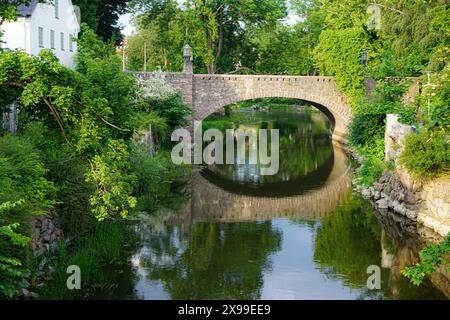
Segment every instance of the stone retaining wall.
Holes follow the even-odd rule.
[[[387,117],[387,121],[385,137],[385,153],[386,161],[394,161],[396,164],[394,172],[386,171],[380,179],[369,188],[360,188],[362,195],[367,198],[373,200],[377,209],[389,209],[414,221],[419,223],[432,230],[441,237],[445,237],[450,231],[450,175],[425,183],[409,174],[407,170],[398,163],[398,158],[403,149],[403,144],[405,139],[408,134],[414,134],[414,128],[399,122],[399,116],[390,114]]]

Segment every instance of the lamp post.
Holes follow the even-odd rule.
[[[187,44],[186,44],[183,49],[183,58],[184,60],[183,73],[193,74],[193,68],[192,64],[193,60],[192,48]]]

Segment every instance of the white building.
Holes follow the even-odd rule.
[[[80,30],[80,12],[79,7],[73,5],[71,0],[53,0],[53,2],[48,4],[38,3],[38,0],[32,0],[28,6],[20,5],[17,9],[17,21],[11,22],[5,22],[1,27],[3,35],[0,46],[4,48],[15,49],[22,49],[29,54],[36,55],[44,48],[52,49],[62,64],[72,68],[74,64],[73,58],[77,50],[76,44],[74,40],[77,36]]]

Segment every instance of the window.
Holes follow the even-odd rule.
[[[59,2],[58,0],[54,0],[55,17],[57,19],[59,19]]]
[[[60,34],[60,41],[61,39],[60,43],[61,45],[61,50],[63,51],[65,50],[64,45],[64,34],[62,31]]]
[[[44,31],[42,27],[39,27],[38,30],[38,44],[40,48],[43,48],[44,46]]]
[[[71,35],[69,35],[69,51],[72,52],[73,52],[73,36]]]
[[[56,49],[55,44],[55,32],[54,30],[50,30],[50,39],[51,49]]]

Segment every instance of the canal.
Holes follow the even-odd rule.
[[[418,261],[418,251],[422,244],[417,236],[418,230],[407,222],[387,213],[376,212],[371,204],[353,192],[351,164],[346,153],[330,139],[330,124],[326,116],[310,106],[271,107],[261,110],[235,109],[229,120],[218,119],[208,122],[210,126],[231,124],[234,128],[280,129],[280,166],[278,174],[271,176],[260,176],[257,164],[225,165],[206,166],[194,174],[187,188],[190,197],[175,210],[167,209],[142,217],[131,226],[138,239],[129,260],[113,270],[123,275],[113,298],[164,299],[443,299],[442,293],[427,280],[421,287],[412,286],[401,274],[401,269]],[[370,266],[380,267],[380,289],[370,290],[366,284],[371,273],[366,272]]]

